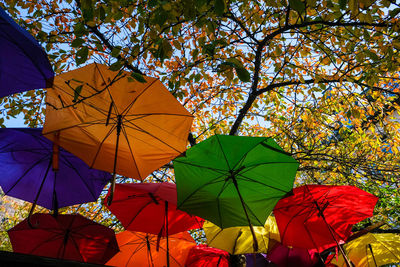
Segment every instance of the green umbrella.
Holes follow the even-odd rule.
[[[187,151],[185,156],[174,160],[174,167],[177,186],[177,192],[178,208],[206,219],[223,228],[249,225],[252,231],[252,225],[263,226],[278,200],[291,191],[299,163],[280,148],[272,138],[215,135],[191,148]]]

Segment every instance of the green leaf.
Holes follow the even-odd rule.
[[[392,18],[395,17],[399,12],[400,14],[400,8],[396,8],[394,9],[389,11],[390,18],[391,16]]]
[[[227,62],[233,63],[235,66],[239,67],[243,67],[243,66],[242,62],[235,58],[231,58],[227,59]]]
[[[99,17],[101,21],[104,21],[106,17],[106,15],[105,10],[103,6],[100,6],[99,11]]]
[[[86,31],[85,26],[81,23],[79,22],[75,24],[74,27],[74,34],[78,37],[84,36],[83,35]]]
[[[115,58],[119,56],[121,49],[121,47],[115,47],[112,49],[111,56],[115,57]]]
[[[214,0],[214,9],[215,13],[219,16],[222,16],[224,14],[225,8],[225,4],[224,0]]]
[[[71,46],[76,48],[82,46],[82,45],[85,41],[84,40],[80,38],[76,38],[76,39],[72,41]]]
[[[132,74],[131,72],[131,77],[132,77],[139,82],[144,83],[146,83],[147,82],[143,76],[144,75],[142,75],[139,73],[133,72]]]
[[[339,5],[341,10],[345,10],[346,8],[346,7],[348,0],[339,0]]]
[[[235,67],[235,68],[237,75],[242,82],[249,82],[250,80],[250,73],[243,67]]]
[[[83,85],[81,85],[77,86],[74,90],[74,97],[73,102],[76,102],[78,100],[78,96],[79,97],[83,87]]]
[[[289,3],[290,7],[299,13],[303,13],[305,10],[305,3],[304,3],[300,0],[289,0]]]
[[[88,47],[84,46],[86,47],[82,47],[76,54],[76,64],[79,65],[85,62],[86,62],[86,61],[88,57],[88,51],[89,53]]]
[[[122,62],[118,61],[114,63],[109,67],[110,70],[115,71],[119,71],[123,65]]]
[[[208,44],[203,47],[205,54],[207,54],[211,56],[213,56],[215,52],[215,44]]]

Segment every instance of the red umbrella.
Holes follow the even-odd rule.
[[[191,248],[185,265],[187,267],[229,267],[229,253],[223,250],[210,247],[206,245],[198,245]]]
[[[126,230],[143,232],[161,236],[165,236],[174,234],[191,229],[201,228],[203,224],[204,220],[196,216],[189,215],[185,212],[178,210],[176,206],[177,199],[175,183],[162,183],[121,184],[116,184],[114,197],[111,205],[107,205],[108,194],[104,203],[107,207],[120,221]]]
[[[374,208],[378,199],[377,197],[353,186],[306,185],[293,189],[293,195],[279,200],[274,210],[274,212],[283,245],[309,249],[315,249],[320,252],[328,248],[339,244],[347,239],[351,232],[352,225],[372,216]]]
[[[303,267],[307,267],[314,266],[318,262],[318,258],[317,254],[315,250],[313,251],[302,248],[291,247],[291,248],[287,247],[282,244],[277,242],[271,250],[267,254],[267,259],[273,263],[280,267],[288,267],[292,266]]]
[[[114,231],[104,226],[85,218],[80,215],[58,215],[56,218],[49,214],[38,214],[31,215],[30,221],[34,228],[29,227],[27,218],[8,231],[14,252],[63,259],[94,263],[99,264],[104,264],[119,251]]]

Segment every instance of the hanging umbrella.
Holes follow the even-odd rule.
[[[303,248],[289,247],[285,246],[280,243],[276,243],[267,254],[267,259],[273,263],[280,267],[289,267],[293,266],[300,267],[311,267],[316,265],[319,259],[317,254],[315,250],[308,250]]]
[[[96,63],[56,76],[53,87],[47,90],[47,100],[46,117],[43,134],[52,139],[48,134],[59,132],[60,145],[86,162],[89,166],[113,173],[112,188],[114,187],[116,173],[141,180],[145,179],[150,173],[167,163],[186,150],[187,140],[193,117],[169,92],[157,78],[143,77],[147,82],[131,81],[130,73],[122,71],[118,72],[109,70],[107,66]],[[111,204],[112,193],[109,200]]]
[[[39,44],[27,31],[22,28],[1,8],[0,9],[0,93],[0,97],[2,97],[16,93],[34,89],[45,88],[51,85],[54,73],[45,52]]]
[[[169,251],[169,235],[174,234],[188,230],[202,227],[204,220],[198,217],[190,215],[182,211],[176,209],[176,186],[172,183],[144,183],[142,184],[116,184],[115,198],[111,205],[107,204],[110,193],[110,190],[105,201],[107,208],[120,220],[125,229],[129,230],[155,234],[159,237],[166,236],[166,240],[167,258]]]
[[[31,222],[34,228],[30,227],[27,218],[8,231],[8,233],[14,252],[63,259],[102,264],[106,262],[119,251],[115,235],[113,230],[85,218],[80,215],[74,215],[70,214],[62,215],[58,215],[56,218],[49,214],[41,214],[37,213],[32,215]]]
[[[298,162],[280,148],[272,138],[215,135],[191,148],[186,152],[186,156],[174,159],[174,167],[177,185],[178,208],[206,219],[223,228],[249,225],[255,242],[256,239],[252,226],[263,226],[267,218],[278,200],[285,195],[292,189],[296,171],[298,167]],[[256,250],[257,243],[253,242]]]
[[[384,233],[369,233],[344,245],[344,249],[352,262],[358,267],[373,267],[400,263],[400,234]],[[342,255],[338,255],[338,259],[333,257],[332,263],[340,267],[342,266],[346,266]]]
[[[176,187],[174,183],[162,183],[121,184],[116,184],[115,191],[115,196],[111,205],[106,204],[109,193],[106,197],[105,202],[106,207],[113,213],[127,230],[142,232],[163,236],[167,236],[192,229],[202,228],[204,220],[198,217],[190,215],[185,212],[181,211],[176,208]]]
[[[56,210],[61,207],[93,201],[97,199],[105,185],[110,180],[111,175],[102,171],[91,169],[81,160],[73,155],[54,144],[46,138],[41,135],[41,129],[17,128],[4,128],[0,130],[0,174],[0,185],[5,194],[37,204],[46,208]]]
[[[252,247],[253,239],[249,226],[239,227],[231,227],[223,229],[208,221],[205,222],[203,227],[206,237],[208,246],[224,250],[234,255],[249,253],[260,253],[262,252],[267,253],[270,245],[270,241],[273,240],[280,241],[279,235],[274,216],[270,216],[264,226],[257,226],[253,227],[257,240],[258,246],[258,250],[254,251]]]
[[[321,252],[326,249],[344,242],[347,239],[351,232],[352,225],[372,216],[378,198],[373,195],[353,186],[306,185],[293,189],[293,195],[280,200],[274,209],[274,213],[280,233],[281,241],[284,245],[310,249],[315,249]]]
[[[229,267],[229,253],[223,250],[218,249],[210,247],[206,245],[198,245],[191,248],[188,255],[185,266],[188,267]]]
[[[158,241],[158,236],[145,233],[126,231],[116,234],[118,243],[121,251],[105,264],[107,265],[116,266],[138,266],[145,267],[147,266],[152,267],[167,266],[166,247],[166,241],[165,237]],[[174,249],[171,250],[168,259],[171,267],[184,267],[189,252],[192,247],[197,246],[190,234],[186,232],[183,232],[169,237],[169,241]]]

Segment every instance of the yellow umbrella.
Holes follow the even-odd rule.
[[[231,227],[223,229],[208,221],[204,222],[203,228],[205,232],[208,246],[221,249],[233,254],[258,253],[267,253],[269,245],[272,240],[279,242],[280,240],[279,232],[276,224],[275,217],[269,216],[264,227],[262,226],[253,226],[258,244],[258,249],[255,253],[253,246],[253,238],[249,226],[237,227]]]
[[[349,259],[358,267],[373,267],[396,263],[400,263],[400,234],[384,233],[368,233],[344,245],[344,248]],[[339,266],[347,266],[341,254],[336,261],[336,257],[330,262]]]
[[[193,117],[174,97],[158,79],[143,76],[145,82],[132,81],[130,73],[123,71],[116,72],[110,70],[107,66],[96,63],[56,76],[52,88],[47,89],[46,102],[46,118],[43,130],[43,134],[83,160],[91,167],[114,173],[113,185],[115,180],[115,173],[141,180],[145,179],[150,173],[167,163],[186,150],[187,140]],[[54,138],[59,131],[58,141]]]

